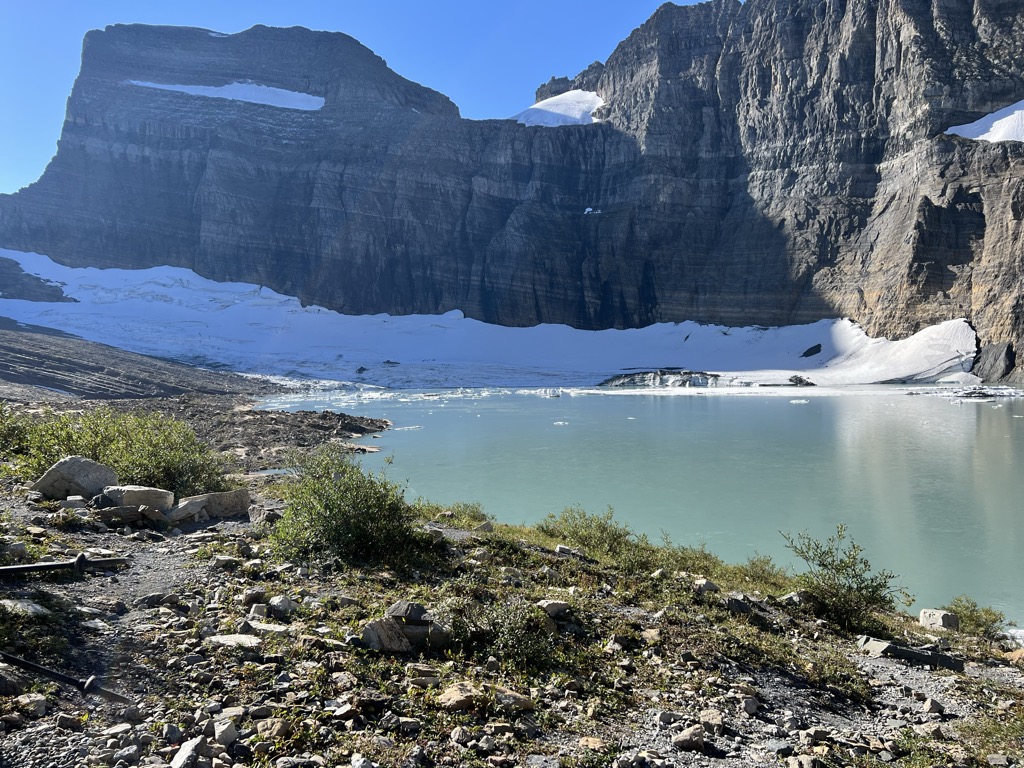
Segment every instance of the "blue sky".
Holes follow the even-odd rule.
[[[514,3],[494,3],[477,0],[445,0],[429,3],[406,0],[246,0],[163,0],[0,0],[0,192],[11,192],[37,179],[55,150],[67,99],[79,68],[82,38],[88,30],[116,23],[140,23],[194,26],[233,33],[259,23],[271,26],[300,26],[348,33],[383,57],[397,73],[447,94],[471,118],[509,117],[532,103],[535,87],[555,75],[573,75],[595,60],[605,60],[615,46],[654,12],[662,0],[518,0]]]

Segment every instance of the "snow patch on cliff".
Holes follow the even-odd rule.
[[[189,85],[156,83],[143,81],[127,80],[128,85],[178,92],[202,97],[226,99],[295,110],[310,111],[320,110],[325,105],[325,99],[314,95],[246,82],[235,82],[222,86]]]
[[[1020,101],[972,123],[949,128],[945,134],[957,135],[970,139],[990,142],[1013,141],[1024,142],[1024,101]]]
[[[597,122],[592,113],[604,104],[603,99],[595,92],[579,90],[571,90],[556,96],[542,100],[511,118],[522,124],[529,126],[554,127],[570,125],[585,125]]]
[[[436,316],[345,316],[253,284],[213,282],[185,269],[166,267],[137,270],[62,267],[43,255],[1,250],[0,254],[17,262],[25,272],[59,284],[76,303],[52,303],[0,298],[0,315],[25,323],[55,328],[130,351],[206,366],[244,372],[402,388],[467,387],[590,387],[615,374],[672,367],[720,373],[719,385],[751,386],[786,384],[796,374],[820,385],[866,384],[893,381],[976,383],[969,374],[976,348],[976,334],[962,319],[930,327],[903,341],[874,340],[850,320],[824,320],[807,326],[730,328],[688,322],[659,324],[640,329],[585,331],[558,324],[512,329],[465,318],[459,310]]]

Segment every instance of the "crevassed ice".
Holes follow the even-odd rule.
[[[604,100],[595,92],[579,90],[572,90],[539,102],[511,118],[522,124],[530,126],[556,127],[568,125],[585,125],[597,122],[593,115],[594,111],[604,104]]]
[[[1024,141],[1024,101],[1020,101],[972,123],[963,125],[950,127],[945,133],[951,135],[958,135],[969,139],[992,142],[1009,141]]]
[[[191,95],[240,101],[282,108],[306,111],[317,111],[325,105],[325,98],[314,95],[246,82],[235,82],[221,86],[212,86],[156,83],[143,81],[129,80],[128,84],[142,87],[173,91]]]

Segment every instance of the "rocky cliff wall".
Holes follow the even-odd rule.
[[[727,324],[786,324],[849,315],[874,333],[900,337],[937,320],[967,316],[985,344],[1024,344],[1024,143],[981,143],[944,135],[944,131],[1024,98],[1024,8],[1015,0],[717,0],[691,7],[664,6],[620,45],[603,66],[592,66],[567,85],[598,91],[606,101],[596,125],[541,129],[506,121],[466,121],[447,98],[395,75],[379,58],[346,35],[258,27],[230,37],[199,30],[120,26],[89,34],[56,157],[39,181],[16,195],[0,197],[0,246],[39,251],[66,263],[106,266],[177,265],[210,277],[258,283],[348,313],[465,311],[469,316],[513,326],[555,321],[585,328],[624,327],[687,319]],[[323,97],[322,110],[302,111],[136,86],[131,81],[215,86],[244,81]],[[550,95],[567,87],[560,79],[540,92]]]

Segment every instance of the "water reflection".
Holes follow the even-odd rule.
[[[392,478],[408,480],[409,493],[440,501],[478,501],[494,516],[512,522],[535,522],[549,512],[577,503],[596,513],[610,505],[635,528],[656,537],[664,530],[678,543],[706,544],[729,560],[744,560],[756,551],[789,561],[780,531],[806,531],[825,538],[845,521],[874,564],[898,572],[922,605],[938,605],[963,592],[1024,620],[1024,602],[1017,585],[1024,582],[1019,484],[1024,417],[1024,402],[952,404],[948,399],[892,393],[790,399],[783,397],[691,397],[579,395],[554,398],[504,392],[485,397],[383,399],[365,404],[358,412],[423,429],[390,431],[374,442],[382,452],[365,460],[374,468],[393,455]]]

